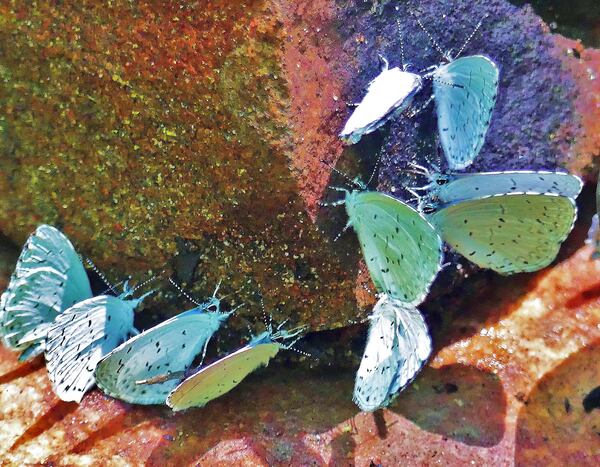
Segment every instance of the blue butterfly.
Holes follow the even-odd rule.
[[[8,286],[0,299],[0,333],[6,346],[12,349],[22,351],[20,360],[24,360],[40,354],[44,351],[46,335],[54,320],[65,310],[75,304],[93,296],[87,275],[79,257],[67,237],[54,227],[42,224],[27,240],[20,255]]]
[[[210,339],[232,312],[224,313],[220,312],[220,301],[216,296],[216,289],[214,295],[206,302],[143,332],[120,345],[102,359],[96,369],[96,382],[100,389],[110,396],[132,403],[143,404],[164,404],[169,393],[177,385],[177,381],[169,378],[153,384],[140,384],[136,382],[150,380],[166,373],[175,374],[186,371],[200,352],[204,355]]]

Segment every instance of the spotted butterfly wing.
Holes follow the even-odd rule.
[[[437,68],[433,76],[433,84],[440,140],[449,166],[451,170],[460,170],[470,165],[481,149],[490,123],[492,113],[496,100],[499,72],[494,62],[485,56],[475,55],[457,59]]]
[[[179,373],[188,369],[197,355],[208,345],[209,340],[229,314],[225,313],[207,311],[212,302],[180,314],[126,341],[103,358],[96,368],[96,383],[101,390],[111,396],[131,403],[144,404],[163,404],[170,393],[180,381],[171,379],[156,384],[136,384],[140,381],[148,380],[166,373]],[[218,309],[218,299],[216,304]]]
[[[571,198],[549,194],[513,193],[486,197],[460,202],[441,209],[430,216],[431,221],[440,231],[443,239],[457,251],[471,261],[483,268],[488,268],[503,274],[536,271],[550,264],[557,255],[560,245],[566,238],[573,226],[577,211],[575,204]]]
[[[24,246],[8,287],[0,300],[2,310],[0,332],[7,347],[24,351],[20,359],[25,359],[43,352],[46,333],[49,326],[60,313],[74,304],[92,296],[91,287],[84,268],[71,243],[66,236],[55,228],[47,225],[40,225],[28,239]]]
[[[375,79],[370,82],[366,95],[349,118],[339,136],[344,141],[348,144],[356,144],[364,134],[370,133],[382,126],[389,120],[404,110],[411,102],[413,97],[422,86],[422,81],[419,75],[403,71],[396,67],[390,69],[386,67]]]
[[[127,300],[113,296],[101,295],[76,304],[59,315],[48,331],[45,354],[48,373],[55,392],[61,400],[80,402],[84,395],[95,383],[94,372],[99,361],[136,331],[133,326],[134,310],[141,299]]]
[[[417,374],[431,353],[431,341],[426,324],[420,312],[415,306],[395,300],[383,295],[374,308],[366,346],[356,378],[353,399],[362,411],[371,412],[388,405],[393,399]]]
[[[487,196],[510,193],[531,193],[554,194],[574,199],[578,196],[582,188],[582,182],[579,177],[567,173],[544,171],[505,171],[505,172],[434,174],[431,186],[430,197],[435,203],[443,206],[466,200]]]
[[[193,407],[202,407],[208,403],[233,389],[248,375],[260,367],[268,365],[269,361],[276,355],[281,347],[277,342],[272,341],[268,333],[264,333],[251,341],[249,344],[203,368],[180,383],[170,394],[167,399],[167,405],[175,411],[178,411]]]
[[[406,204],[390,196],[381,193],[368,191],[347,192],[345,203],[350,224],[357,233],[364,257],[372,279],[378,291],[398,300],[409,303],[419,303],[423,300],[440,268],[441,260],[441,240],[435,229],[425,217]]]

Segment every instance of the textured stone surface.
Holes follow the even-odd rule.
[[[0,224],[3,233],[18,244],[41,221],[61,226],[79,247],[116,281],[131,273],[138,279],[166,268],[199,296],[209,293],[221,277],[224,293],[233,293],[230,301],[248,303],[232,326],[240,327],[260,313],[255,294],[260,288],[274,313],[318,329],[339,327],[358,317],[355,282],[359,258],[352,234],[333,244],[331,239],[345,223],[343,210],[319,210],[317,203],[327,186],[330,171],[320,162],[335,163],[353,175],[369,172],[383,135],[388,153],[384,158],[379,185],[403,198],[398,169],[411,159],[424,162],[431,149],[415,149],[416,137],[427,136],[428,148],[434,141],[424,130],[434,129],[432,112],[426,111],[411,121],[400,119],[354,148],[344,150],[335,136],[350,111],[344,102],[359,100],[368,81],[378,73],[377,53],[386,54],[395,65],[400,59],[395,17],[401,18],[407,56],[414,70],[436,63],[439,59],[407,10],[414,10],[445,48],[456,48],[484,13],[490,14],[465,53],[485,52],[498,62],[502,70],[501,92],[487,142],[473,169],[552,167],[563,164],[583,173],[598,150],[598,141],[582,133],[595,127],[599,110],[589,100],[590,72],[596,73],[597,61],[591,52],[568,53],[529,8],[519,9],[499,0],[484,3],[436,1],[421,5],[391,2],[249,0],[245,2],[216,1],[209,4],[68,2],[64,4],[5,2],[0,6],[0,100],[3,110],[0,120]],[[163,318],[181,309],[183,304],[158,296]]]
[[[56,465],[87,465],[101,462],[122,465],[279,465],[427,465],[432,464],[539,465],[558,464],[597,465],[600,458],[600,408],[586,413],[581,401],[598,383],[598,351],[600,343],[600,262],[590,260],[591,248],[583,247],[552,269],[531,276],[497,279],[461,302],[460,311],[452,314],[444,323],[434,326],[434,354],[428,366],[389,409],[373,414],[359,414],[351,401],[353,372],[339,369],[306,370],[277,363],[251,376],[232,392],[204,408],[175,414],[161,407],[136,407],[111,400],[95,390],[85,397],[81,405],[59,402],[53,394],[41,359],[25,365],[17,363],[13,353],[0,348],[0,456],[8,466],[50,462]]]
[[[255,304],[259,287],[277,318],[284,316],[322,328],[337,328],[357,316],[369,297],[356,281],[359,259],[353,234],[331,243],[345,221],[342,211],[319,210],[317,203],[329,182],[321,158],[353,174],[369,174],[380,144],[388,148],[378,183],[387,190],[398,183],[398,169],[413,158],[435,160],[435,152],[415,146],[417,131],[436,128],[429,110],[410,122],[401,119],[356,147],[344,150],[335,136],[350,111],[343,101],[356,101],[378,69],[376,54],[382,51],[395,65],[399,59],[392,2],[263,0],[178,5],[172,2],[27,4],[6,1],[0,5],[0,153],[0,228],[13,242],[21,242],[39,221],[55,223],[116,280],[132,272],[137,278],[166,267],[200,296],[210,292],[219,278],[224,278],[224,294],[240,290],[228,301]],[[598,465],[599,410],[583,411],[582,400],[597,385],[600,332],[600,263],[590,261],[591,250],[582,246],[591,215],[592,189],[582,193],[582,219],[555,266],[535,274],[504,278],[488,273],[459,279],[446,273],[437,283],[445,293],[423,307],[434,337],[434,355],[424,371],[387,411],[360,415],[350,399],[364,325],[311,335],[301,344],[320,359],[320,368],[291,367],[285,352],[267,369],[256,373],[231,393],[201,409],[175,415],[164,407],[133,407],[91,392],[80,405],[60,402],[52,393],[42,360],[20,365],[12,352],[0,348],[0,456],[6,464],[111,465],[405,465],[442,464],[531,465],[555,462]],[[561,164],[591,179],[598,146],[598,53],[552,34],[530,9],[517,9],[502,1],[473,2],[423,1],[417,11],[444,47],[456,47],[485,11],[491,14],[466,53],[486,52],[501,64],[503,83],[488,142],[473,169],[554,167]],[[415,67],[438,60],[412,18],[402,14],[407,56]],[[182,308],[172,292],[149,304],[148,324]],[[0,287],[5,284],[17,254],[0,241]],[[250,305],[230,324],[241,329],[263,312]]]

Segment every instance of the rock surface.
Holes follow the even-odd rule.
[[[81,252],[91,258],[116,281],[131,273],[137,280],[165,269],[201,297],[211,292],[219,278],[233,303],[246,302],[237,327],[261,314],[256,297],[259,289],[276,315],[320,329],[344,326],[362,314],[355,294],[359,257],[352,234],[335,243],[330,240],[343,227],[345,214],[317,208],[331,175],[321,159],[355,173],[369,174],[356,160],[372,165],[383,135],[387,154],[383,159],[380,187],[402,197],[399,170],[410,160],[423,161],[436,152],[414,146],[432,124],[432,113],[427,110],[411,122],[402,118],[356,147],[344,150],[336,136],[349,111],[344,102],[359,99],[367,82],[377,74],[377,53],[385,54],[397,65],[399,42],[394,18],[400,17],[408,58],[415,70],[439,59],[407,10],[417,13],[443,46],[456,49],[484,13],[490,14],[465,53],[485,52],[498,62],[502,71],[501,92],[486,145],[473,169],[568,167],[585,174],[600,143],[591,131],[600,120],[589,91],[597,88],[597,56],[552,34],[530,8],[519,9],[502,0],[480,2],[439,0],[416,7],[416,2],[392,2],[251,0],[233,3],[219,0],[206,5],[146,2],[105,4],[4,3],[0,8],[0,101],[4,110],[0,120],[0,223],[2,232],[19,245],[40,221],[55,224],[68,234]],[[158,298],[161,318],[181,310],[184,304]]]
[[[600,262],[590,260],[591,248],[583,247],[552,269],[531,276],[500,279],[463,302],[460,311],[435,328],[435,353],[427,367],[389,409],[373,414],[359,413],[351,401],[354,372],[340,369],[308,370],[275,364],[251,376],[232,392],[202,409],[173,414],[168,408],[132,406],[112,400],[93,390],[80,405],[61,402],[52,394],[42,359],[19,365],[14,354],[0,347],[0,456],[6,465],[87,465],[101,463],[112,465],[358,465],[516,465],[597,465],[600,461],[600,408],[585,411],[582,400],[600,383]]]

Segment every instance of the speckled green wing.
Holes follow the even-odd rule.
[[[236,386],[249,374],[261,366],[266,366],[270,360],[277,354],[280,348],[279,344],[273,342],[254,345],[250,344],[202,369],[185,380],[171,392],[167,399],[167,405],[175,411],[183,410],[192,407],[202,407],[212,400],[228,392]]]
[[[536,271],[550,264],[556,256],[560,246],[573,227],[577,211],[574,201],[570,198],[551,194],[536,194],[512,193],[463,201],[440,210],[430,216],[431,221],[440,231],[443,239],[466,258],[483,268],[488,268],[503,274]]]
[[[403,302],[417,304],[423,300],[428,292],[431,284],[439,271],[442,257],[441,250],[441,239],[429,221],[418,212],[406,204],[388,195],[371,191],[354,191],[347,194],[345,202],[350,224],[357,233],[364,257],[372,279],[378,291]]]

